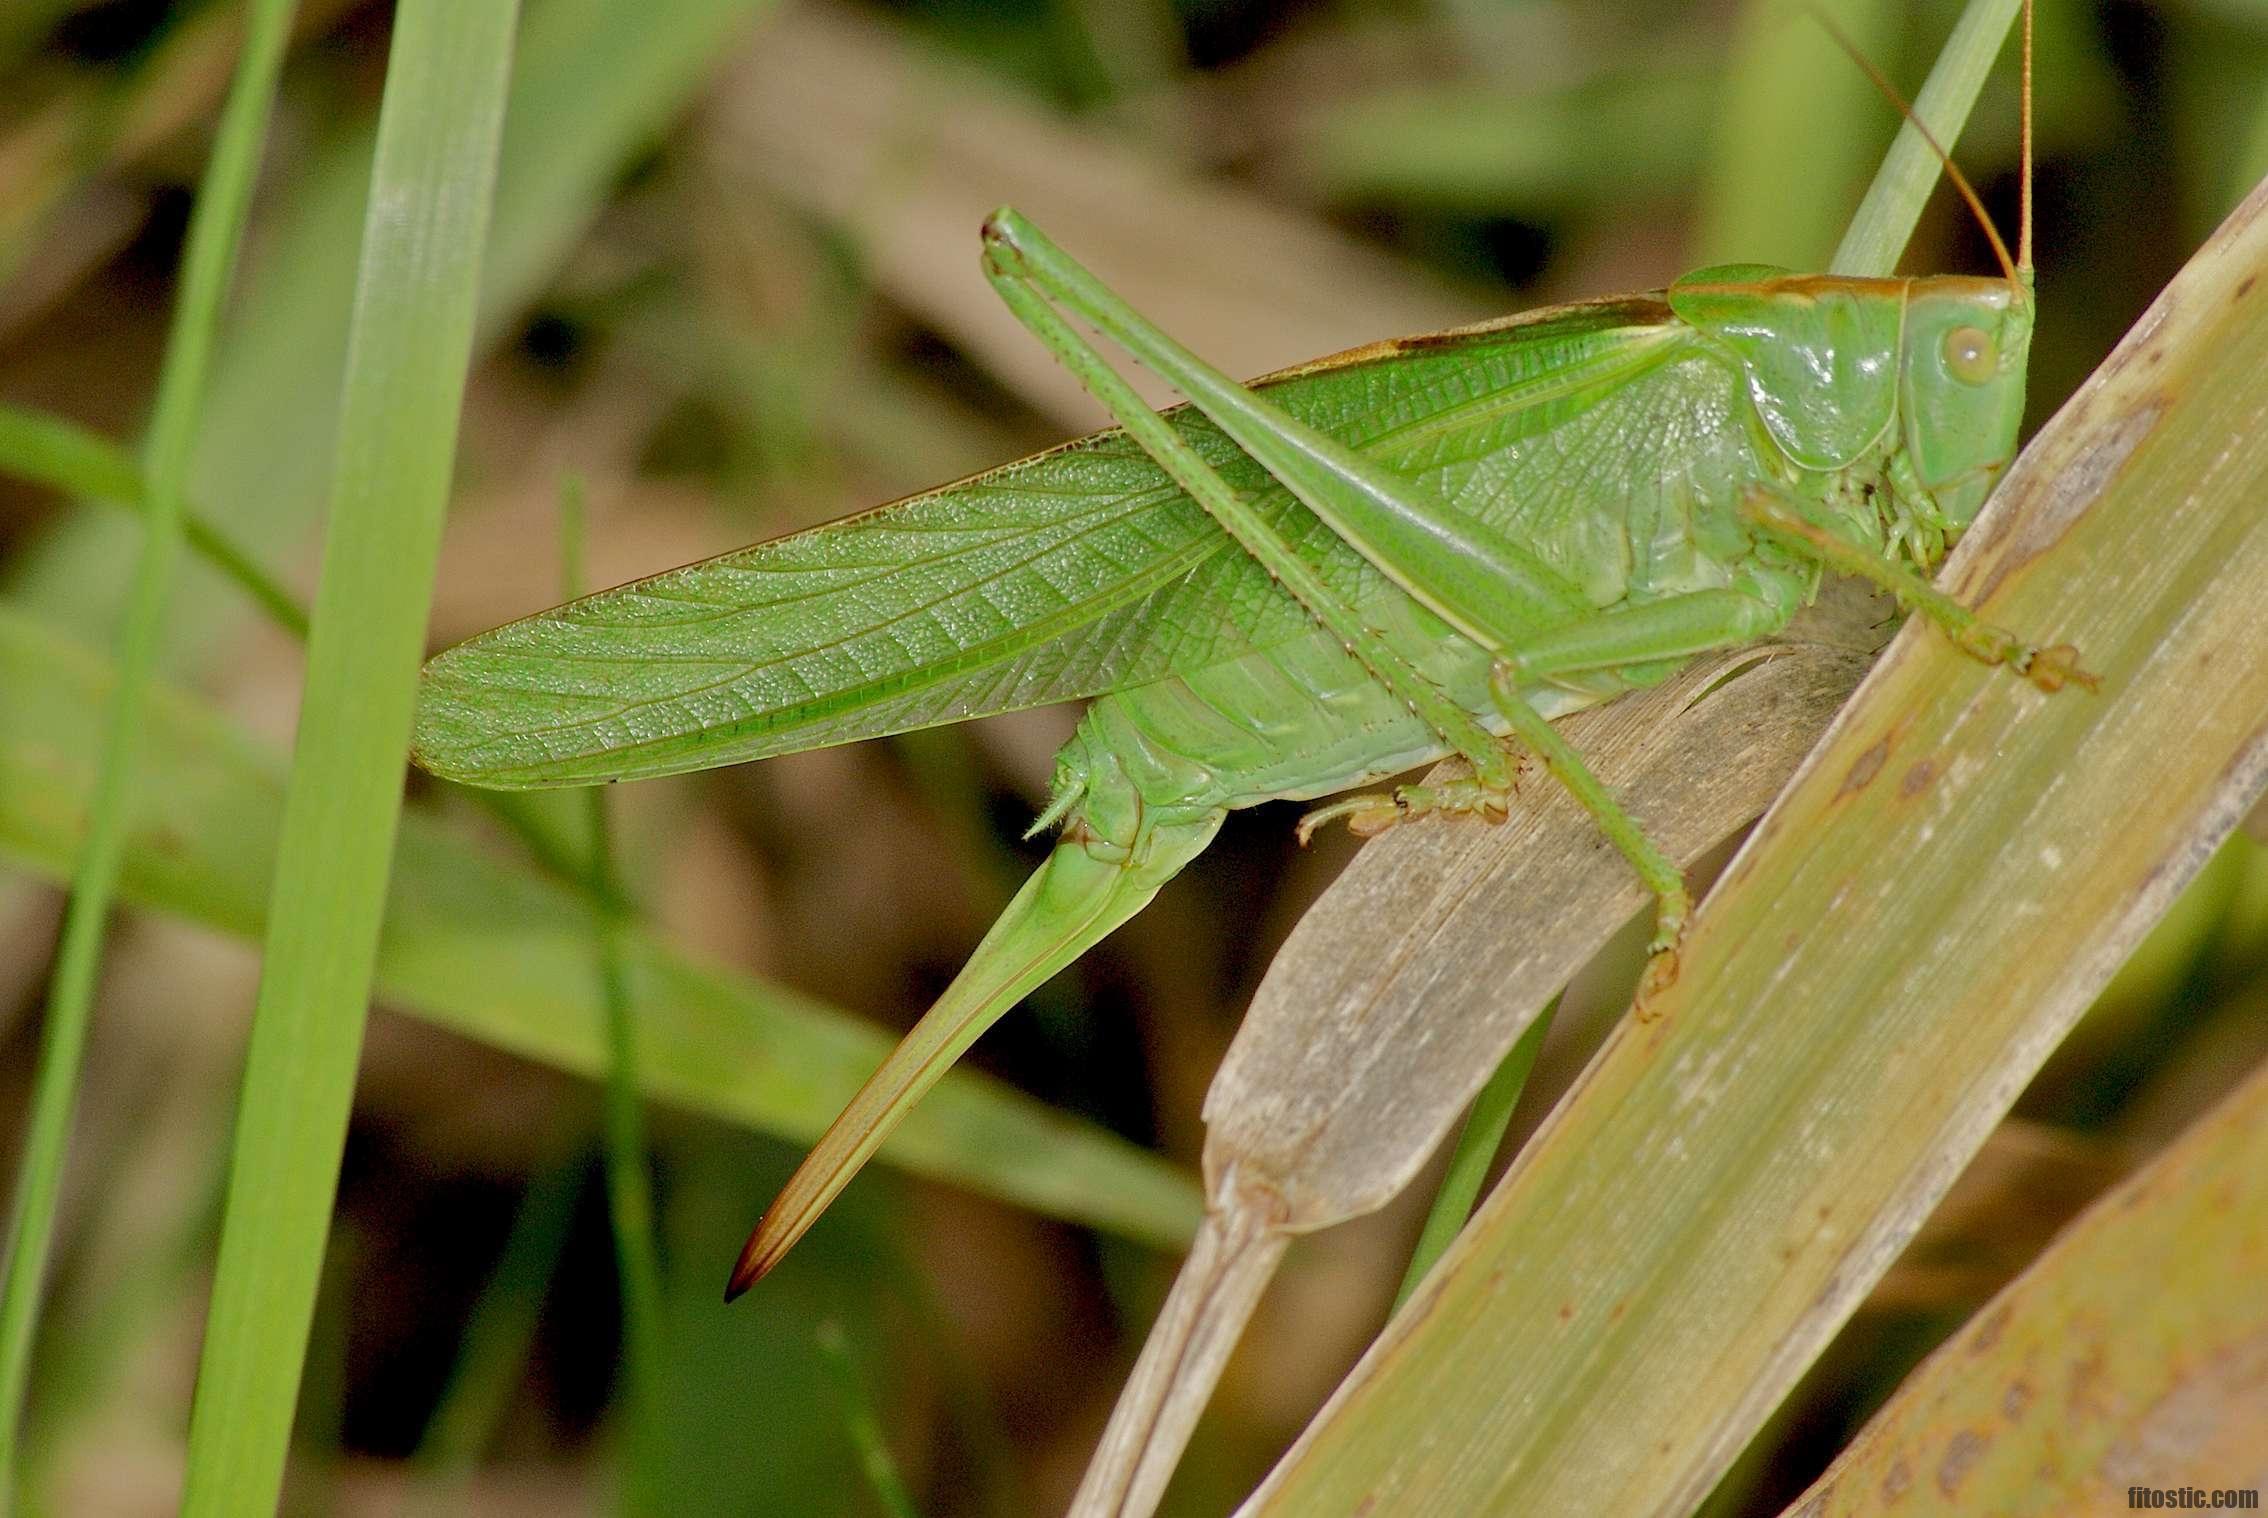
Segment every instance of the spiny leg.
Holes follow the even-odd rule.
[[[2097,690],[2101,680],[2078,665],[2078,650],[2068,643],[2039,648],[1984,620],[1907,567],[1839,536],[1811,517],[1802,498],[1773,486],[1755,485],[1744,494],[1740,508],[1744,520],[1772,540],[1835,571],[1870,581],[1940,626],[1959,648],[1988,664],[2004,664],[2043,691],[2054,693],[2070,683]]]
[[[985,228],[985,274],[1010,310],[1103,405],[1137,444],[1376,678],[1473,767],[1477,778],[1500,789],[1509,786],[1510,766],[1494,736],[1382,639],[1258,513],[1207,463],[1048,302],[1065,296],[1055,271],[1035,269],[1022,247],[1002,234],[1001,224],[1009,213],[999,213]]]
[[[1515,685],[1511,667],[1499,661],[1490,679],[1492,697],[1518,739],[1539,757],[1634,868],[1657,902],[1656,932],[1649,946],[1649,962],[1639,990],[1639,1004],[1674,981],[1677,973],[1677,951],[1692,907],[1682,872],[1639,827],[1556,728],[1533,707]]]
[[[1566,740],[1526,699],[1522,687],[1537,680],[1686,656],[1751,642],[1784,627],[1801,597],[1801,586],[1792,577],[1753,571],[1743,589],[1711,589],[1603,609],[1553,628],[1505,651],[1492,673],[1490,693],[1517,737],[1541,758],[1631,864],[1657,899],[1657,925],[1640,1000],[1667,986],[1676,975],[1676,951],[1692,906],[1682,873],[1627,813]]]
[[[1527,634],[1592,610],[1579,587],[1525,544],[1477,515],[1452,509],[1425,485],[1288,414],[1202,360],[1124,303],[1022,217],[1004,208],[986,226],[988,262],[1043,291],[1047,298],[1088,322],[1188,395],[1191,403],[1333,531],[1401,589],[1484,647],[1504,648]]]
[[[1581,781],[1565,781],[1619,847],[1635,838],[1644,848],[1623,850],[1652,887],[1672,868],[1582,764],[1580,759],[1518,693],[1540,680],[1689,656],[1765,638],[1785,625],[1802,598],[1803,585],[1799,577],[1757,568],[1742,589],[1710,589],[1598,610],[1538,633],[1501,652],[1492,691],[1500,708],[1515,700],[1521,711],[1506,710],[1507,719],[1524,740],[1530,717],[1552,735],[1562,752],[1557,762],[1539,746],[1535,750],[1562,779],[1580,769]],[[1434,787],[1403,787],[1389,796],[1357,798],[1311,814],[1302,823],[1303,837],[1325,821],[1344,816],[1356,833],[1371,833],[1434,811],[1487,811],[1492,798],[1472,792],[1467,782],[1453,781]],[[1673,944],[1680,908],[1665,895],[1656,951]]]

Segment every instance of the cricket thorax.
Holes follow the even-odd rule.
[[[1925,570],[1934,565],[1971,520],[2012,457],[2021,414],[2031,323],[2029,294],[2009,281],[1959,277],[1872,279],[1786,275],[1749,265],[1700,271],[1671,289],[1670,304],[1708,349],[1738,368],[1762,443],[1784,463],[1792,484],[1821,500],[1854,537]]]

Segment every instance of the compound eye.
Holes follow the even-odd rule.
[[[1997,354],[1992,335],[1976,327],[1964,325],[1947,331],[1941,348],[1946,368],[1959,381],[1971,385],[1982,385],[1994,378],[1997,372]]]

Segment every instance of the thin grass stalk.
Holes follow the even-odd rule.
[[[544,1298],[570,1238],[576,1206],[588,1171],[587,1155],[581,1155],[538,1173],[526,1188],[496,1265],[469,1316],[448,1379],[412,1458],[413,1465],[432,1478],[435,1509],[448,1508],[446,1499],[478,1463],[505,1414],[534,1342]]]
[[[1534,1019],[1472,1102],[1390,1310],[1398,1312],[1466,1223],[1502,1142],[1524,1086],[1536,1063],[1560,1002],[1556,996]]]
[[[1722,82],[1690,257],[1695,264],[1754,260],[1799,269],[1817,269],[1844,225],[1852,190],[1874,162],[1888,108],[1879,104],[1865,78],[1842,57],[1823,19],[1869,57],[1884,57],[1898,36],[1907,7],[1887,0],[1815,0],[1808,5],[1778,0],[1744,0]]]
[[[817,1336],[822,1353],[835,1380],[847,1436],[857,1453],[860,1469],[876,1504],[888,1518],[920,1518],[920,1512],[897,1467],[872,1406],[872,1400],[842,1325],[830,1319],[820,1324]]]
[[[655,1424],[663,1404],[660,1365],[660,1277],[654,1237],[654,1208],[639,1082],[635,1028],[624,935],[632,911],[618,868],[610,808],[611,787],[597,786],[581,793],[589,831],[584,883],[595,909],[598,967],[609,1057],[602,1092],[604,1154],[610,1217],[618,1272],[629,1432],[626,1485],[631,1512],[656,1512],[666,1485],[657,1461],[663,1446]],[[586,570],[587,516],[583,481],[573,474],[562,483],[560,515],[563,598],[572,600],[588,591]]]
[[[210,166],[189,227],[179,298],[157,387],[146,450],[146,525],[119,642],[119,666],[86,834],[73,881],[50,987],[0,1307],[0,1505],[12,1501],[18,1470],[18,1440],[55,1225],[57,1202],[108,921],[133,816],[130,797],[145,709],[162,636],[183,533],[183,499],[211,371],[214,339],[245,224],[296,0],[255,0],[245,47],[221,117]]]
[[[275,1509],[354,1085],[401,802],[403,765],[467,368],[518,6],[405,0],[396,13],[351,327],[328,531],[309,647],[308,674],[272,889],[265,958],[238,1115],[219,1259],[190,1428],[184,1514],[195,1518]]]
[[[1938,153],[1917,121],[1928,124],[1963,120],[2004,47],[2022,0],[1973,0],[1963,12],[1903,125],[1829,264],[1829,272],[1841,275],[1889,274],[1910,239],[1942,171]],[[1948,153],[1953,148],[1952,136],[1939,138]]]
[[[144,472],[128,451],[72,420],[46,412],[0,403],[0,470],[77,498],[110,502],[146,516],[151,506],[150,488]],[[305,640],[308,615],[296,596],[227,533],[191,503],[181,502],[179,516],[183,546],[236,587],[274,623],[299,640]]]

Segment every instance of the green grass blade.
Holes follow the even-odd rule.
[[[146,700],[155,669],[181,540],[185,484],[208,382],[213,343],[247,213],[290,27],[293,0],[260,0],[252,9],[246,47],[220,121],[211,162],[189,229],[180,289],[151,421],[144,533],[120,641],[120,661],[83,849],[79,856],[50,987],[0,1304],[0,1503],[15,1481],[18,1436],[51,1247],[62,1165],[70,1134],[107,922],[132,819],[131,798]]]
[[[2268,1293],[2262,1290],[2262,1261],[2268,1258],[2268,1066],[2262,1066],[2137,1174],[2100,1197],[2060,1233],[2048,1250],[1917,1369],[1786,1518],[1881,1518],[1912,1509],[1903,1499],[1925,1480],[1970,1512],[2022,1517],[2132,1511],[2131,1485],[2257,1491],[2268,1416],[2261,1397],[2260,1346],[2268,1340]]]
[[[637,1043],[623,932],[629,902],[617,868],[610,809],[611,787],[592,787],[582,795],[589,844],[583,882],[594,904],[597,960],[609,1053],[603,1090],[603,1132],[609,1209],[618,1271],[629,1430],[626,1480],[629,1509],[635,1513],[659,1512],[664,1483],[655,1463],[662,1445],[652,1425],[660,1415],[660,1275],[654,1240],[655,1215],[638,1078]],[[586,517],[582,480],[572,476],[563,483],[560,502],[562,596],[570,600],[586,592]]]
[[[2118,964],[2268,785],[2268,647],[2259,636],[2257,587],[2268,574],[2268,452],[2256,423],[2268,394],[2268,308],[2255,288],[2268,250],[2268,188],[2235,214],[2021,458],[1948,567],[1947,589],[1994,621],[2076,639],[2104,688],[2052,698],[1964,657],[1930,627],[1909,625],[1731,867],[1695,922],[1679,980],[1645,1022],[1627,1021],[1466,1232],[1246,1511],[1256,1515],[1348,1510],[1366,1495],[1381,1512],[1688,1512],[1852,1311]]]
[[[1556,997],[1530,1024],[1473,1101],[1395,1297],[1392,1310],[1399,1311],[1467,1222],[1492,1162],[1500,1147],[1521,1093],[1541,1051],[1558,1006]]]
[[[239,1108],[228,1201],[191,1425],[184,1514],[268,1512],[276,1502],[352,1096],[401,802],[402,762],[453,460],[510,67],[516,4],[407,0],[396,12],[349,344],[331,506],[291,782],[287,791],[264,961]]]
[[[1818,269],[1845,223],[1856,186],[1872,162],[1889,108],[1808,8],[1774,0],[1748,0],[1743,6],[1721,92],[1691,262],[1698,265],[1733,261],[1774,263],[1801,270]],[[1904,7],[1889,0],[1821,0],[1817,6],[1870,58],[1885,58],[1896,40]]]
[[[67,418],[0,403],[0,471],[86,499],[123,505],[148,517],[152,511],[150,485],[128,451]],[[308,615],[296,596],[205,515],[184,502],[179,509],[183,542],[281,628],[300,640],[306,636]]]
[[[1892,273],[1942,172],[1937,153],[1911,119],[1905,122],[1827,267],[1835,274],[1880,275]],[[1912,104],[1914,113],[1947,152],[1951,151],[2005,41],[2023,0],[1971,0],[1940,53],[1932,72]]]
[[[413,1463],[444,1490],[473,1471],[503,1420],[538,1334],[543,1302],[569,1240],[576,1207],[588,1169],[585,1155],[537,1173],[525,1190],[496,1265],[471,1312],[450,1374],[413,1457]]]
[[[549,0],[529,15],[515,58],[490,243],[484,262],[478,332],[485,343],[505,332],[561,264],[629,161],[653,144],[768,0],[655,0],[632,6],[608,0]],[[191,493],[238,542],[297,544],[306,538],[325,493],[345,345],[344,313],[351,303],[372,148],[367,130],[333,143],[283,195],[221,354]],[[9,566],[7,593],[79,632],[99,631],[118,605],[115,565],[136,547],[133,527],[81,511]],[[193,669],[232,610],[209,576],[183,576],[167,668]]]
[[[922,1518],[889,1450],[849,1340],[838,1322],[831,1319],[821,1323],[818,1333],[821,1350],[834,1376],[845,1429],[858,1456],[860,1467],[878,1507],[890,1518]]]
[[[403,817],[376,985],[383,1002],[457,1034],[596,1081],[608,1067],[604,1008],[591,966],[592,909],[586,892],[547,870],[510,863],[416,810]],[[639,1035],[639,1081],[649,1098],[807,1146],[850,1098],[895,1042],[879,1027],[781,987],[691,957],[643,927],[629,928],[625,947]],[[285,766],[267,747],[176,687],[160,686],[150,709],[143,801],[154,823],[131,836],[121,900],[254,943],[263,935],[282,804]],[[1139,1148],[974,1072],[952,1072],[884,1149],[883,1159],[1021,1205],[1170,1249],[1186,1245],[1199,1209],[1190,1177]],[[112,664],[86,645],[0,605],[0,857],[50,880],[66,879],[80,844]]]

